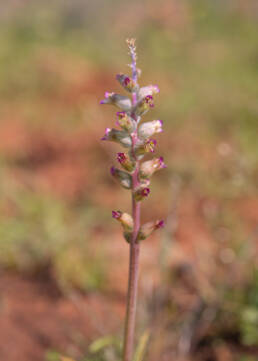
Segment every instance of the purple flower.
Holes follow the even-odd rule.
[[[136,89],[136,85],[132,78],[124,74],[117,74],[116,78],[119,82],[127,91],[131,92],[135,90]]]
[[[135,166],[135,162],[134,162],[130,159],[128,155],[122,152],[118,152],[120,153],[117,153],[117,159],[119,163],[120,163],[123,168],[129,172],[132,172],[134,170]]]
[[[121,163],[125,162],[127,158],[125,154],[126,153],[121,153],[120,151],[117,155],[117,159],[119,163]]]
[[[149,193],[150,193],[150,189],[147,187],[145,187],[141,186],[141,187],[137,189],[134,193],[134,198],[137,202],[141,201],[147,197],[148,197]]]
[[[115,123],[120,126],[121,126],[121,128],[130,133],[131,133],[135,130],[136,124],[135,120],[129,116],[126,112],[122,111],[123,112],[117,112],[116,114],[118,118],[117,122]]]
[[[144,99],[145,103],[149,105],[149,107],[154,107],[153,96],[151,95],[147,95]]]
[[[143,188],[141,191],[141,195],[144,197],[147,197],[149,195],[150,191],[150,189],[146,187],[147,188]]]

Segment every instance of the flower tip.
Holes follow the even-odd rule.
[[[99,103],[100,105],[105,104],[105,101],[103,100],[102,99]]]
[[[156,93],[160,93],[160,89],[159,88],[157,85],[154,85]]]
[[[114,176],[116,172],[116,170],[114,166],[113,166],[110,168],[110,172],[112,176]]]
[[[115,219],[119,219],[121,216],[121,212],[119,211],[112,211],[112,217]]]
[[[167,166],[164,162],[164,158],[162,157],[163,156],[159,157],[159,160],[160,168],[167,168]]]
[[[164,220],[159,220],[161,221],[157,221],[155,227],[156,229],[163,228],[165,224]]]
[[[108,139],[109,132],[112,130],[110,128],[106,128],[105,131],[105,135],[100,139],[103,140],[108,140],[109,138]]]
[[[117,154],[117,159],[119,163],[123,163],[126,159],[126,157],[125,153],[121,152],[120,152],[118,153]]]
[[[145,188],[143,188],[141,192],[141,194],[143,197],[147,197],[149,195],[150,191],[151,190],[147,187]]]

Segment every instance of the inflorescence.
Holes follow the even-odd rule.
[[[117,160],[122,169],[112,166],[110,171],[112,176],[119,182],[121,186],[132,191],[134,202],[140,202],[149,196],[150,192],[150,177],[157,171],[166,167],[163,157],[158,157],[148,160],[144,160],[145,155],[154,153],[156,149],[157,141],[152,138],[155,134],[163,131],[163,122],[160,120],[154,120],[146,122],[142,122],[142,116],[152,108],[154,107],[154,96],[160,92],[158,85],[152,85],[140,87],[137,80],[141,72],[136,67],[136,50],[133,38],[127,41],[132,62],[130,66],[132,69],[132,77],[122,73],[119,74],[115,77],[122,86],[131,96],[120,95],[113,92],[106,92],[105,97],[99,104],[112,104],[120,109],[116,114],[117,118],[116,125],[121,129],[110,128],[106,128],[104,136],[100,139],[119,143],[126,151],[117,153]],[[133,219],[129,214],[119,211],[112,211],[112,217],[120,222],[123,228],[125,239],[129,242],[131,241],[134,223]],[[154,231],[164,226],[164,220],[149,222],[140,227],[136,240],[137,242],[146,238]]]

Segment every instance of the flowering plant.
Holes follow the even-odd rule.
[[[159,88],[155,85],[140,87],[138,83],[138,78],[140,74],[140,70],[136,66],[137,55],[136,54],[135,39],[129,39],[127,42],[131,59],[131,63],[132,77],[122,74],[118,74],[116,78],[125,90],[130,93],[131,97],[117,94],[113,92],[105,92],[105,99],[101,100],[100,104],[113,104],[121,110],[116,113],[117,117],[116,125],[121,129],[107,128],[102,139],[117,142],[127,151],[117,153],[117,160],[123,170],[113,166],[111,168],[111,175],[119,182],[122,187],[131,190],[132,198],[132,216],[119,210],[112,212],[112,216],[121,223],[126,241],[130,244],[130,252],[129,275],[127,301],[127,309],[124,340],[123,361],[131,361],[133,350],[136,309],[138,277],[139,271],[139,259],[140,241],[145,239],[154,231],[164,226],[164,221],[160,220],[149,222],[141,226],[140,219],[141,201],[148,197],[150,190],[150,178],[157,171],[166,167],[163,157],[156,157],[150,160],[144,160],[144,156],[149,153],[154,153],[157,144],[156,140],[152,138],[156,133],[162,132],[163,121],[159,120],[155,120],[147,122],[142,122],[142,117],[150,108],[154,107],[154,103],[153,99],[155,94],[159,93]]]

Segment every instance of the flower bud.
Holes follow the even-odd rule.
[[[106,92],[105,95],[105,99],[101,100],[100,104],[111,104],[115,105],[124,111],[130,111],[132,107],[132,105],[131,101],[128,97],[117,94],[113,92],[109,93],[110,92]]]
[[[145,239],[156,230],[164,227],[164,222],[163,220],[159,220],[157,221],[149,222],[143,225],[140,229],[137,237],[137,241],[143,240]]]
[[[137,202],[142,200],[146,198],[149,194],[150,193],[150,189],[147,187],[140,187],[142,188],[138,188],[134,193],[134,198]]]
[[[135,130],[136,124],[136,123],[133,118],[130,117],[127,113],[123,111],[124,112],[117,112],[116,114],[118,118],[117,123],[117,124],[121,126],[121,128],[130,133],[131,133]]]
[[[124,74],[117,74],[116,78],[119,82],[127,91],[132,92],[136,90],[137,89],[137,85],[133,80],[133,79],[128,76]]]
[[[156,144],[157,146],[157,141],[154,139],[148,139],[142,144],[141,144],[136,148],[135,153],[137,156],[142,155],[143,155],[150,152],[153,153],[155,150]]]
[[[132,185],[132,182],[131,175],[112,166],[110,170],[111,174],[114,178],[118,180],[118,181],[121,185],[123,187],[127,189],[130,189]]]
[[[131,138],[128,134],[128,133],[124,131],[120,131],[113,128],[111,129],[106,127],[105,134],[101,139],[102,140],[107,140],[116,142],[127,148],[131,146],[132,142]]]
[[[135,163],[131,161],[131,160],[128,155],[122,152],[118,152],[120,153],[117,153],[117,159],[119,163],[120,163],[123,168],[129,172],[131,172],[133,171],[135,167]]]
[[[152,120],[154,121],[142,123],[139,127],[138,131],[138,135],[140,139],[146,139],[150,137],[156,133],[159,133],[163,131],[162,127],[163,123],[163,121],[159,120]]]
[[[163,169],[161,168],[166,168],[166,166],[164,162],[163,157],[158,157],[160,158],[155,158],[151,160],[143,162],[140,167],[139,176],[141,178],[148,178],[153,175],[152,174],[158,170]]]
[[[153,96],[151,95],[147,95],[147,96],[141,99],[137,104],[133,111],[136,115],[140,116],[146,113],[149,109],[150,108],[154,107]]]
[[[119,211],[112,211],[112,216],[113,218],[118,220],[122,225],[125,232],[129,232],[133,230],[133,220],[131,216],[127,213],[126,213]]]
[[[140,88],[138,95],[139,99],[142,99],[149,95],[153,96],[155,94],[159,93],[160,91],[157,85],[151,85],[147,86]]]

